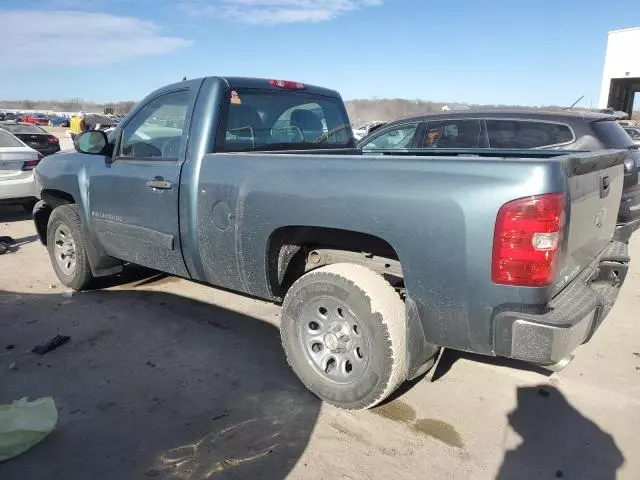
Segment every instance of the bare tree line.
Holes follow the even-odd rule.
[[[400,118],[431,113],[440,113],[445,105],[451,109],[491,107],[500,108],[532,108],[515,105],[491,105],[465,104],[453,102],[438,102],[419,100],[393,99],[359,99],[346,101],[346,108],[352,123],[361,124],[375,120],[390,121]],[[137,102],[129,101],[106,103],[89,102],[76,98],[64,100],[36,101],[30,100],[0,101],[0,109],[33,110],[71,112],[79,111],[94,112],[102,112],[106,108],[113,108],[114,113],[120,115],[126,115]],[[633,111],[633,119],[640,120],[640,111]],[[561,109],[559,106],[546,106],[541,108]]]
[[[74,98],[65,100],[38,100],[40,101],[28,100],[0,101],[0,108],[6,109],[25,110],[71,112],[85,111],[88,112],[103,112],[105,108],[112,108],[114,113],[120,115],[128,113],[137,102],[131,101],[127,101],[103,103],[88,102],[82,99]]]

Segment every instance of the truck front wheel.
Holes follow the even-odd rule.
[[[384,400],[406,379],[406,332],[404,303],[398,294],[383,277],[363,266],[346,263],[338,263],[319,268],[303,276],[292,285],[284,299],[281,324],[282,343],[290,366],[309,390],[327,402],[344,409],[363,409],[372,407]]]
[[[70,204],[60,206],[54,209],[50,215],[47,227],[47,248],[55,273],[62,284],[75,290],[82,290],[88,287],[93,278],[88,259],[84,240],[82,224],[75,205]]]

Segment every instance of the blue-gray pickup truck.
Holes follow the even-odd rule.
[[[129,262],[282,304],[281,337],[288,362],[303,383],[319,397],[344,409],[370,408],[388,397],[404,380],[416,378],[432,365],[441,347],[512,358],[549,366],[565,363],[571,352],[594,334],[614,303],[629,266],[627,244],[612,240],[622,191],[624,153],[613,151],[571,154],[550,158],[455,156],[367,155],[356,148],[344,105],[337,92],[290,81],[213,77],[185,81],[159,89],[140,102],[113,132],[87,131],[75,138],[75,151],[45,158],[35,170],[39,202],[34,209],[34,220],[41,242],[46,245],[55,271],[62,284],[81,291],[95,278],[116,273]]]

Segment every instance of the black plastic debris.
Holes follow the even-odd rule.
[[[11,237],[9,236],[0,236],[0,254],[3,254],[8,251],[11,245],[15,244],[15,240]]]
[[[54,350],[62,345],[66,343],[70,340],[69,336],[57,335],[48,342],[44,344],[36,346],[32,350],[32,352],[40,355],[44,355]]]
[[[541,388],[539,388],[537,394],[545,398],[549,397],[550,395],[549,391],[545,390]]]

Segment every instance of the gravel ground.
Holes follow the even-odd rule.
[[[99,290],[71,295],[56,281],[45,248],[38,243],[32,223],[18,209],[0,208],[0,235],[12,235],[20,244],[0,259],[0,404],[22,397],[53,396],[61,413],[56,431],[41,444],[0,466],[0,479],[207,479],[497,479],[640,479],[640,335],[638,327],[640,304],[640,263],[635,263],[613,311],[591,342],[577,350],[575,360],[564,371],[552,375],[522,364],[445,352],[437,368],[382,407],[370,411],[346,412],[321,403],[304,389],[286,365],[279,342],[277,306],[147,270],[134,269],[101,284]],[[58,333],[71,336],[71,341],[41,358],[29,350]],[[640,259],[638,234],[631,246],[632,258]]]

